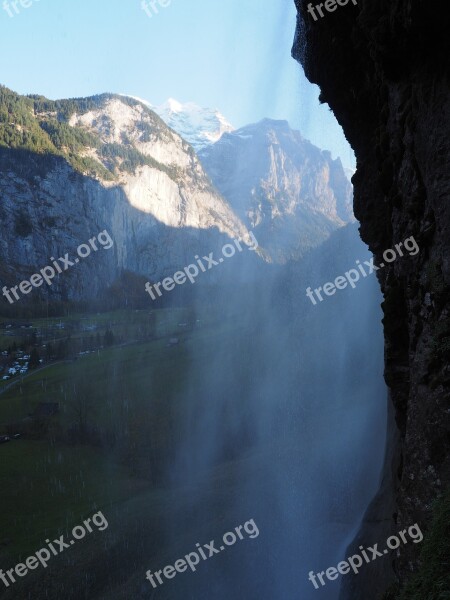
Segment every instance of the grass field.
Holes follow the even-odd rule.
[[[83,397],[90,406],[93,423],[110,423],[118,417],[116,410],[123,410],[122,402],[132,399],[135,412],[148,408],[150,399],[156,400],[175,396],[182,388],[183,380],[188,364],[189,351],[201,341],[219,342],[225,326],[199,328],[187,331],[183,329],[176,330],[177,315],[170,320],[163,321],[159,334],[165,336],[150,342],[139,342],[117,347],[108,348],[80,357],[73,362],[48,366],[44,371],[30,374],[0,397],[0,427],[10,421],[23,418],[33,411],[40,402],[58,402],[61,407],[61,424],[67,425],[73,417],[70,410],[79,397]],[[168,335],[176,333],[180,345],[168,346]]]
[[[100,329],[111,328],[117,338],[123,336],[124,342],[32,372],[0,395],[0,435],[8,424],[21,422],[43,402],[59,403],[59,413],[49,419],[49,429],[33,438],[29,436],[0,445],[0,491],[3,510],[0,514],[0,568],[9,569],[44,546],[45,539],[56,539],[101,509],[111,526],[106,530],[87,537],[53,560],[49,568],[30,573],[4,592],[4,599],[71,600],[94,598],[109,600],[186,598],[186,584],[191,598],[205,598],[196,592],[208,589],[209,569],[218,568],[222,576],[230,576],[244,553],[252,554],[257,545],[241,544],[191,578],[191,573],[160,589],[155,596],[145,577],[145,569],[161,568],[194,549],[196,542],[208,541],[248,519],[263,520],[256,499],[270,496],[274,472],[282,476],[297,442],[297,430],[287,427],[284,412],[289,381],[284,375],[278,343],[268,349],[264,358],[260,346],[267,341],[258,330],[258,323],[249,324],[244,316],[214,317],[213,313],[198,313],[195,320],[181,310],[156,311],[151,336],[147,331],[149,312],[123,311],[68,320],[67,325],[77,320]],[[72,439],[69,433],[82,415],[88,430],[100,431],[100,444],[92,437]],[[41,330],[53,333],[60,320],[33,322]],[[269,402],[275,410],[258,423],[258,406]],[[274,370],[279,380],[276,389],[265,384]],[[170,345],[171,337],[178,337],[179,344]]]
[[[46,538],[78,523],[83,515],[88,516],[94,512],[96,507],[106,509],[109,505],[134,495],[148,485],[131,478],[126,469],[114,463],[106,456],[89,447],[56,446],[44,441],[19,440],[2,445],[1,450],[0,482],[2,509],[0,545],[0,555],[16,556],[17,560],[41,546]]]
[[[121,442],[112,448],[96,447],[89,444],[70,444],[62,437],[53,434],[42,439],[19,439],[0,445],[0,485],[2,501],[2,512],[0,518],[0,558],[12,560],[30,552],[49,536],[58,533],[65,526],[71,527],[99,508],[126,501],[144,492],[153,494],[156,488],[149,478],[145,478],[123,458],[131,455],[137,465],[141,460],[146,466],[150,452],[159,461],[168,453],[175,422],[182,422],[193,407],[187,406],[184,392],[191,364],[191,355],[195,348],[196,359],[206,363],[231,326],[223,324],[198,325],[192,328],[179,327],[183,312],[166,310],[157,315],[158,336],[178,335],[179,345],[169,346],[167,337],[104,349],[61,364],[51,365],[39,372],[32,373],[0,396],[0,434],[6,424],[26,418],[42,402],[57,402],[60,406],[60,413],[51,419],[52,433],[67,430],[76,419],[81,405],[90,426],[114,433]],[[89,317],[86,322],[113,324],[117,327],[140,327],[145,314],[123,312]],[[190,386],[197,386],[201,397],[202,380],[192,382],[192,372]],[[50,328],[53,322],[32,323],[42,328]]]

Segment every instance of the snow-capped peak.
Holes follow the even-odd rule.
[[[218,110],[209,108],[203,108],[193,103],[181,103],[171,98],[161,105],[151,107],[167,124],[193,146],[197,151],[205,147],[218,141],[225,132],[231,132],[235,129]]]
[[[159,109],[160,110],[169,111],[172,113],[178,113],[183,112],[183,104],[172,98],[169,98],[166,102],[158,107],[154,107]]]
[[[166,102],[160,105],[154,105],[138,96],[127,96],[134,99],[145,105],[161,117],[166,124],[188,142],[198,151],[218,141],[224,133],[229,133],[236,130],[221,113],[217,109],[203,108],[196,104],[191,102],[187,103],[182,103],[170,97]]]

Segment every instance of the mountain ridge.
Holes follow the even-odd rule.
[[[339,158],[333,160],[330,152],[318,148],[302,136],[300,132],[292,129],[287,121],[267,118],[223,135],[218,142],[199,151],[198,155],[206,171],[216,187],[246,226],[253,230],[261,245],[266,249],[273,260],[283,263],[289,260],[298,260],[308,250],[327,238],[330,232],[354,220],[352,209],[352,189]]]
[[[204,108],[192,102],[184,103],[179,102],[173,98],[169,98],[166,102],[160,105],[154,105],[149,102],[139,98],[139,101],[145,104],[153,111],[160,116],[167,125],[193,146],[193,148],[197,151],[219,140],[223,133],[234,131],[234,128],[218,109]]]
[[[1,199],[0,224],[7,232],[6,221],[13,223],[13,231],[21,231],[17,240],[6,237],[0,244],[1,271],[8,282],[14,283],[15,273],[29,275],[30,268],[48,265],[48,257],[77,245],[99,231],[107,229],[118,244],[113,253],[103,257],[101,265],[84,264],[67,278],[77,281],[77,289],[55,283],[53,290],[62,297],[82,297],[89,282],[95,279],[97,287],[107,287],[126,270],[155,280],[185,264],[202,251],[209,253],[223,238],[238,237],[251,246],[250,230],[259,242],[257,256],[267,262],[282,263],[300,258],[304,252],[326,238],[330,232],[345,224],[346,218],[341,219],[336,208],[335,194],[327,180],[340,179],[346,195],[350,193],[339,161],[331,161],[331,155],[312,146],[284,121],[265,120],[222,135],[219,141],[200,152],[201,160],[189,144],[142,100],[109,93],[88,97],[53,101],[38,95],[22,96],[0,86],[0,195]],[[261,172],[258,183],[267,210],[276,212],[275,228],[260,209],[253,220],[236,203],[205,165],[205,154],[227,145],[230,139],[250,147],[254,162],[243,159],[244,180],[225,170],[223,176],[233,178],[235,186],[247,189],[261,150],[260,162],[269,167]],[[305,148],[315,148],[313,162],[319,160],[311,185],[319,190],[313,199],[317,204],[306,202],[300,193],[305,175],[291,168]],[[308,223],[306,228],[293,223],[293,217]],[[270,146],[254,143],[270,137]],[[267,148],[273,153],[267,163]],[[260,227],[261,221],[266,221],[266,229]],[[287,189],[289,197],[280,197]]]
[[[0,243],[0,261],[3,281],[13,283],[49,263],[49,257],[74,248],[105,228],[115,240],[114,252],[99,254],[95,261],[85,261],[51,287],[57,297],[71,299],[95,297],[99,290],[107,287],[125,270],[159,280],[163,276],[191,262],[194,255],[215,249],[221,239],[238,238],[250,244],[249,232],[212,186],[191,146],[172,130],[154,113],[140,102],[114,94],[105,94],[84,99],[52,101],[40,96],[21,96],[3,87],[0,91],[0,225],[4,234]]]

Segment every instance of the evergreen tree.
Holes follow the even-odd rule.
[[[60,340],[58,343],[56,351],[56,358],[59,359],[63,359],[67,357],[68,353],[68,349],[67,340]]]
[[[104,338],[104,345],[108,347],[113,345],[115,340],[114,335],[112,331],[108,329],[105,333]]]
[[[38,350],[35,348],[33,348],[30,355],[30,359],[29,363],[30,369],[39,366],[40,362],[40,358]]]
[[[46,356],[47,360],[51,360],[54,356],[54,349],[52,344],[50,343],[48,343],[46,349]]]

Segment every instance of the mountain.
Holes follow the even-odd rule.
[[[97,291],[108,285],[125,270],[158,280],[192,262],[194,256],[203,251],[208,253],[216,249],[220,238],[238,237],[249,241],[248,230],[212,186],[192,148],[143,103],[135,99],[109,94],[79,99],[52,101],[40,96],[24,97],[0,86],[0,226],[3,233],[0,243],[0,274],[3,282],[15,285],[49,263],[49,256],[62,256],[106,228],[114,241],[114,250],[98,253],[96,258],[83,261],[63,277],[55,279],[52,289],[62,298],[74,299],[96,297]]]
[[[208,108],[203,108],[193,103],[182,104],[170,98],[167,102],[159,106],[155,106],[149,105],[170,127],[193,146],[196,152],[207,146],[218,141],[224,133],[234,131],[233,127],[219,111]]]
[[[252,263],[267,261],[281,263],[301,257],[308,249],[319,244],[333,231],[351,220],[351,187],[345,177],[341,164],[303,139],[284,122],[266,120],[234,132],[227,132],[215,143],[200,151],[202,163],[191,146],[141,100],[119,95],[107,94],[86,98],[52,101],[40,96],[22,96],[0,86],[0,224],[3,234],[0,244],[0,276],[3,283],[13,287],[50,263],[50,257],[63,256],[105,229],[114,241],[114,248],[80,264],[52,282],[52,294],[63,301],[95,298],[127,272],[158,282],[192,262],[195,255],[215,251],[230,237],[240,238],[252,247],[251,230],[260,246]],[[215,271],[210,276],[212,283],[219,274]]]
[[[290,259],[299,259],[307,250],[320,244],[336,229],[354,221],[352,210],[352,187],[345,175],[340,159],[333,160],[330,153],[319,149],[303,138],[299,132],[292,130],[287,122],[266,119],[258,123],[224,134],[218,142],[199,151],[199,157],[206,171],[219,192],[226,198],[237,215],[255,234],[260,245],[273,261],[283,263]]]

